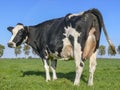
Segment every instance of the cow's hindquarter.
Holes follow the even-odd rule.
[[[99,46],[100,35],[101,33],[101,28],[97,18],[95,16],[94,19],[93,24],[94,22],[94,24],[92,28],[90,29],[87,41],[86,42],[85,47],[83,53],[83,58],[88,58],[89,60],[89,74],[88,85],[91,86],[93,85],[94,71],[95,73],[96,65],[97,65],[96,58],[97,50]]]

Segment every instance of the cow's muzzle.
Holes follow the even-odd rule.
[[[9,42],[8,45],[8,47],[13,48],[17,47],[15,46],[17,45],[13,42]]]

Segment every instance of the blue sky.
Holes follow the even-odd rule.
[[[47,20],[64,16],[68,13],[78,13],[92,8],[96,8],[100,10],[103,16],[105,25],[108,33],[111,39],[116,46],[120,45],[119,34],[120,36],[120,0],[81,0],[1,0],[0,5],[0,12],[1,10],[0,17],[0,44],[1,44],[5,45],[6,49],[5,48],[5,53],[3,57],[14,57],[14,50],[7,47],[7,43],[9,40],[11,36],[11,33],[7,31],[7,27],[10,26],[14,26],[19,22],[23,23],[23,24],[28,26],[30,25],[34,25],[42,22],[46,20]],[[108,46],[107,42],[106,42],[104,34],[102,32],[100,44],[102,44]]]

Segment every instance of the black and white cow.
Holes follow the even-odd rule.
[[[102,16],[100,12],[96,9],[91,9],[77,14],[69,14],[64,17],[59,18],[51,20],[49,20],[34,26],[24,26],[23,24],[19,23],[14,27],[8,27],[8,29],[12,34],[12,36],[8,44],[9,47],[14,48],[17,46],[21,45],[24,40],[26,40],[26,43],[29,44],[42,59],[46,73],[46,81],[50,80],[49,67],[49,58],[51,61],[51,66],[50,66],[53,73],[53,80],[57,79],[56,72],[56,68],[57,60],[58,58],[67,59],[71,58],[71,57],[75,59],[76,69],[76,74],[74,82],[74,85],[79,85],[80,81],[80,79],[83,69],[84,65],[84,61],[85,59],[89,59],[89,70],[90,74],[88,82],[88,85],[93,85],[93,76],[96,66],[96,52],[99,46],[99,43],[101,31],[102,27],[108,42],[112,48],[115,53],[115,49],[114,46],[110,40],[105,29],[105,28]]]

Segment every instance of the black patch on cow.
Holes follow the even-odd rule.
[[[82,33],[81,36],[80,35],[77,39],[77,42],[80,43],[81,47],[82,52],[85,45],[86,38],[84,38],[86,37],[82,38]]]
[[[81,30],[81,26],[79,24],[76,28],[76,32],[77,30],[79,33],[83,30]]]
[[[77,42],[80,43],[80,35],[77,39]]]
[[[80,61],[80,66],[83,67],[85,65],[81,62]]]
[[[74,47],[74,37],[72,35],[68,35],[70,36],[68,37],[73,47]]]
[[[66,15],[64,21],[65,23],[65,27],[69,28],[67,27],[70,26],[71,21],[68,16],[72,14],[70,13]]]
[[[11,26],[10,26],[7,28],[12,34],[13,32],[11,31],[15,28]]]

